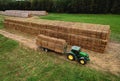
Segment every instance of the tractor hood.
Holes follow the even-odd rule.
[[[88,61],[90,61],[89,55],[88,54],[84,52],[80,52],[80,56],[83,57]]]
[[[89,56],[88,54],[84,52],[80,52],[80,55],[84,57]]]

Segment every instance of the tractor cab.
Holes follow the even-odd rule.
[[[72,46],[71,51],[72,52],[77,55],[79,55],[79,54],[81,51],[81,47],[76,46]]]
[[[71,50],[70,51],[67,55],[67,58],[72,61],[77,60],[79,63],[83,65],[87,63],[87,61],[91,60],[89,59],[89,55],[86,53],[81,51],[81,47],[77,46],[72,46]]]

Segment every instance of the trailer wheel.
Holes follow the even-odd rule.
[[[44,48],[41,48],[42,51],[44,51]]]
[[[48,52],[48,49],[46,48],[43,49],[45,50],[43,51]]]

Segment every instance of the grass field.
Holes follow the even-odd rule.
[[[36,52],[32,50],[23,48],[19,46],[17,42],[10,39],[3,37],[5,36],[0,35],[0,81],[118,81],[120,80],[120,76],[117,76],[107,72],[98,71],[94,69],[90,68],[86,66],[83,66],[77,63],[70,62],[66,60],[61,59],[59,55],[51,53],[40,52]],[[115,15],[106,15],[108,16],[102,15],[100,17],[96,15],[75,15],[69,14],[71,15],[65,14],[51,14],[45,17],[40,17],[45,19],[60,20],[70,21],[79,22],[91,22],[92,24],[93,20],[95,24],[96,23],[99,21],[101,21],[100,23],[103,24],[108,22],[108,24],[110,24],[112,29],[113,33],[112,34],[114,40],[119,40],[120,35],[119,28],[119,24],[117,20],[119,20],[119,16]],[[3,19],[3,18],[4,17],[0,16],[0,28],[3,28],[3,23],[2,25]],[[112,22],[111,25],[110,23],[110,18]],[[114,17],[113,19],[109,17]],[[112,20],[114,20],[114,22],[113,23]],[[103,19],[105,21],[102,21]],[[96,20],[97,19],[99,20]]]
[[[100,24],[110,25],[112,31],[111,32],[111,39],[115,41],[119,41],[120,43],[120,15],[110,15],[108,14],[104,15],[100,15],[96,14],[98,15],[92,14],[59,14],[55,13],[57,14],[50,14],[47,16],[39,17],[43,19],[56,20],[66,21],[79,22],[91,23]]]
[[[4,28],[3,27],[3,20],[4,18],[1,14],[0,17],[0,29]]]
[[[19,47],[17,42],[14,41],[4,37],[1,34],[0,37],[0,81],[119,81],[120,77],[118,76],[112,75],[112,74],[99,71],[95,70],[96,69],[91,69],[85,66],[80,65],[77,63],[71,63],[67,61],[60,58],[59,58],[60,56],[56,54],[41,52],[36,52],[32,50],[26,49]]]

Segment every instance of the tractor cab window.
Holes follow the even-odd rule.
[[[78,50],[72,50],[73,53],[78,54],[79,54],[80,50],[76,51]]]

